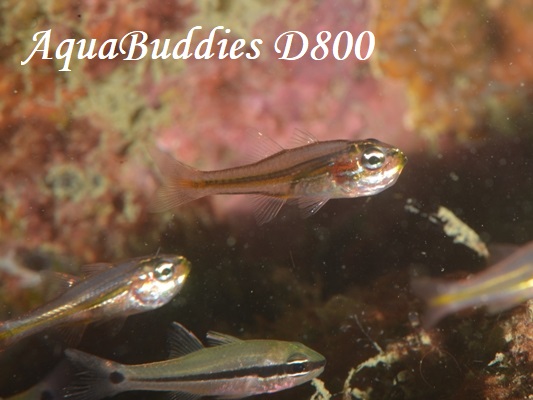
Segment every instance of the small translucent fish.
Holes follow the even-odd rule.
[[[66,356],[80,372],[77,379],[65,389],[65,397],[72,399],[95,400],[132,390],[158,391],[172,391],[170,398],[177,400],[194,400],[204,396],[214,396],[227,399],[237,399],[257,394],[277,392],[308,382],[322,373],[326,362],[323,356],[300,343],[271,340],[242,340],[226,335],[213,332],[208,333],[208,341],[213,347],[204,347],[197,337],[179,324],[174,323],[170,341],[172,358],[165,361],[136,365],[125,365],[104,359],[73,349],[66,350]]]
[[[24,338],[49,328],[62,326],[66,324],[77,323],[85,324],[99,320],[108,320],[114,318],[124,318],[130,315],[155,309],[169,302],[181,289],[190,271],[190,264],[183,256],[169,255],[160,255],[153,257],[143,257],[131,259],[117,264],[97,264],[84,267],[87,277],[80,281],[75,282],[61,295],[50,302],[26,314],[11,320],[0,323],[0,348],[4,348]],[[72,283],[71,280],[64,279],[66,283]]]
[[[412,286],[413,292],[425,300],[428,309],[423,319],[424,326],[429,327],[434,325],[441,319],[449,314],[468,308],[486,306],[490,313],[497,313],[513,307],[533,297],[533,242],[530,242],[499,262],[488,268],[484,271],[459,281],[451,282],[438,279],[424,278],[413,279]]]
[[[337,140],[319,142],[308,133],[300,132],[297,138],[301,147],[286,149],[260,133],[264,158],[254,163],[232,168],[214,171],[200,171],[179,162],[167,154],[157,150],[151,151],[151,155],[161,171],[165,180],[157,192],[151,207],[152,211],[165,211],[202,197],[217,194],[255,194],[256,218],[259,224],[266,223],[275,217],[285,202],[294,200],[301,209],[304,217],[314,214],[331,198],[352,198],[377,194],[394,184],[398,178],[407,160],[403,153],[397,148],[373,139],[357,141]]]

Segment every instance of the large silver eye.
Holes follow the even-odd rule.
[[[154,269],[154,277],[159,281],[166,281],[170,280],[173,276],[174,272],[174,265],[171,263],[162,263]]]
[[[362,163],[363,167],[369,170],[374,170],[378,169],[382,167],[385,161],[385,154],[378,148],[373,147],[364,151],[362,157]]]

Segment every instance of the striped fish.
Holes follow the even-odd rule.
[[[301,209],[304,217],[314,214],[331,198],[350,198],[373,195],[378,193],[393,185],[398,178],[407,160],[403,153],[397,148],[373,139],[356,141],[340,140],[324,141],[320,142],[308,133],[300,132],[295,138],[301,146],[289,149],[285,149],[268,137],[259,133],[263,154],[268,156],[254,163],[234,168],[212,171],[200,171],[175,160],[169,155],[157,150],[151,151],[152,157],[158,166],[164,178],[164,183],[158,190],[151,206],[152,211],[166,211],[196,199],[215,194],[255,194],[255,215],[259,224],[266,223],[275,217],[286,201],[295,201]]]
[[[533,242],[529,242],[521,247],[505,258],[483,271],[458,281],[450,281],[425,277],[414,279],[411,284],[413,292],[426,302],[427,310],[423,320],[424,326],[430,328],[446,316],[469,308],[486,307],[490,313],[494,314],[511,308],[533,297]]]
[[[242,340],[223,334],[212,332],[208,333],[208,341],[212,347],[204,347],[197,337],[178,323],[173,323],[170,341],[171,347],[171,359],[165,361],[136,365],[125,365],[104,359],[73,349],[66,350],[66,355],[75,368],[81,371],[77,379],[65,388],[65,397],[80,400],[94,400],[115,395],[122,392],[136,390],[173,392],[171,398],[175,400],[193,400],[205,396],[216,396],[228,399],[235,399],[263,393],[271,393],[290,388],[305,383],[318,376],[324,370],[325,360],[323,356],[300,343],[271,340]]]
[[[190,264],[183,256],[169,255],[160,255],[152,257],[141,257],[114,264],[97,264],[84,267],[87,277],[75,283],[57,298],[26,314],[8,321],[0,322],[0,350],[22,339],[47,329],[72,324],[87,324],[95,321],[116,318],[124,318],[130,315],[155,309],[167,303],[181,290],[190,270]]]

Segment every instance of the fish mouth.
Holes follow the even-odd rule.
[[[391,149],[389,154],[393,159],[397,160],[398,165],[399,163],[400,168],[403,168],[406,164],[408,160],[407,156],[399,149],[398,148],[395,148]]]

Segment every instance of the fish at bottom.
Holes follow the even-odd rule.
[[[206,396],[215,396],[227,399],[236,399],[264,393],[271,393],[291,388],[309,381],[323,373],[326,361],[322,355],[300,343],[274,340],[242,340],[228,335],[212,332],[207,333],[207,341],[210,347],[205,347],[197,337],[180,324],[173,323],[170,338],[171,355],[169,360],[136,365],[125,365],[72,349],[65,350],[67,358],[79,372],[73,382],[65,388],[65,398],[80,400],[95,400],[109,397],[122,392],[135,390],[148,391],[170,391],[172,400],[193,400]]]
[[[59,400],[63,399],[63,388],[73,377],[73,373],[67,360],[63,360],[45,376],[43,380],[32,387],[20,393],[8,397],[4,400]],[[5,398],[0,397],[0,400]]]
[[[429,328],[448,315],[465,309],[485,306],[491,314],[498,313],[513,307],[533,297],[533,242],[529,242],[499,262],[479,273],[462,280],[452,282],[424,277],[415,279],[411,283],[412,291],[426,302],[427,310],[422,320],[424,327]]]

